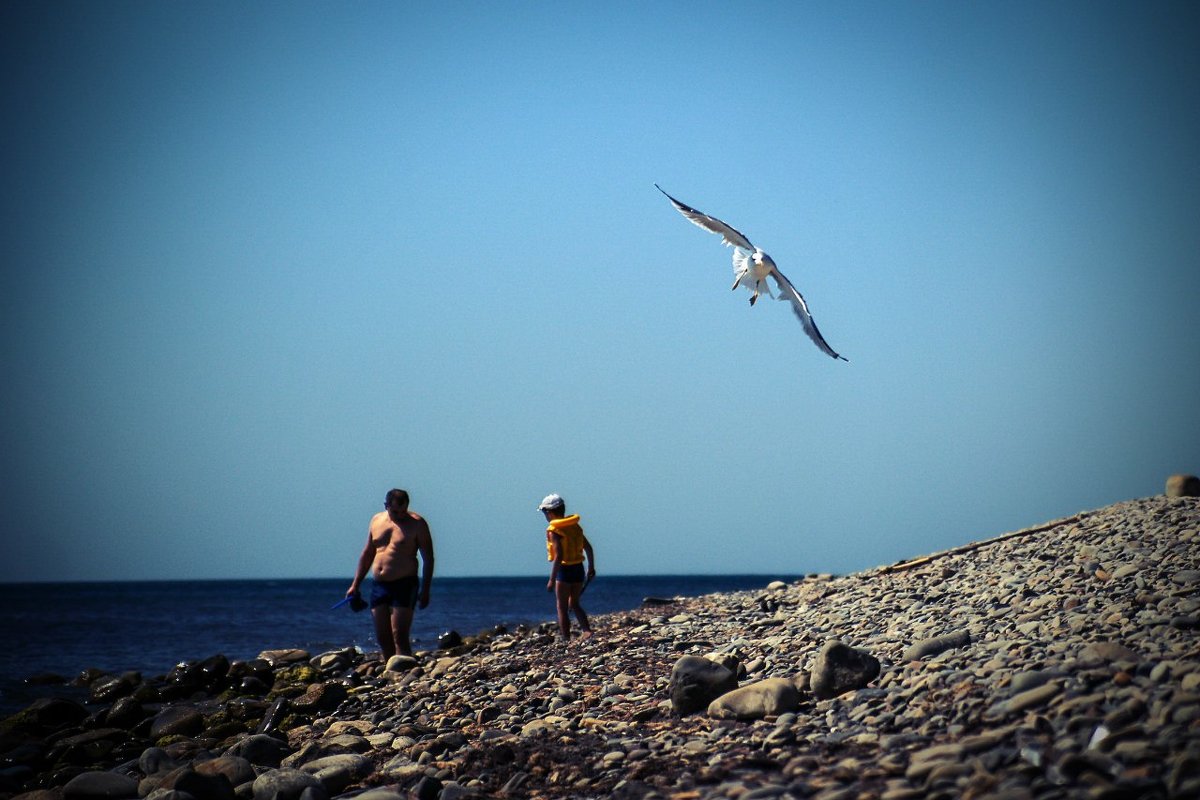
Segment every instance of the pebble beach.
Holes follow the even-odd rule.
[[[552,626],[480,632],[411,659],[345,650],[322,653],[267,649],[255,660],[230,662],[222,656],[180,664],[170,675],[84,673],[74,683],[88,692],[86,701],[51,696],[0,722],[0,799],[209,800],[576,798],[903,800],[910,798],[1197,798],[1200,790],[1200,498],[1162,495],[1123,502],[921,557],[845,576],[814,575],[753,590],[691,598],[648,598],[638,609],[593,617],[594,638],[560,642]]]

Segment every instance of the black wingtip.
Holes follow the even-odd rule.
[[[703,213],[675,198],[664,190],[655,182],[655,187],[668,198],[668,199],[681,213],[699,214]]]

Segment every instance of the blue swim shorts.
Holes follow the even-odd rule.
[[[373,609],[385,605],[395,608],[415,608],[419,590],[419,578],[414,575],[404,577],[389,581],[373,580],[369,606]]]
[[[585,572],[583,562],[578,564],[564,565],[560,566],[557,580],[564,583],[583,583],[585,579]]]

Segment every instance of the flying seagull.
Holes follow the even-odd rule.
[[[655,184],[656,188],[666,196],[677,210],[689,221],[706,230],[721,235],[725,245],[734,247],[733,264],[735,274],[734,291],[739,285],[747,287],[752,293],[749,302],[753,307],[761,291],[774,298],[766,279],[768,275],[774,279],[780,293],[779,300],[789,300],[794,313],[799,320],[805,332],[818,348],[835,359],[848,360],[834,351],[824,339],[811,315],[804,299],[788,278],[781,273],[771,257],[753,244],[741,233],[721,220],[703,213],[677,200]]]

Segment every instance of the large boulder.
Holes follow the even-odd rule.
[[[1166,482],[1166,495],[1170,497],[1200,497],[1200,477],[1188,474],[1176,474],[1170,476]]]
[[[740,687],[718,697],[709,704],[707,713],[710,718],[725,719],[752,720],[795,711],[799,705],[800,693],[793,681],[778,677],[770,678]]]
[[[697,656],[683,656],[677,661],[672,670],[670,682],[670,691],[673,709],[679,715],[687,715],[707,708],[711,702],[724,694],[737,688],[737,677],[735,673],[724,666],[708,659]]]
[[[844,693],[865,687],[880,674],[881,668],[880,662],[875,657],[864,651],[854,649],[837,640],[830,640],[820,651],[814,662],[810,678],[810,688],[814,697],[819,700],[828,699]]]

